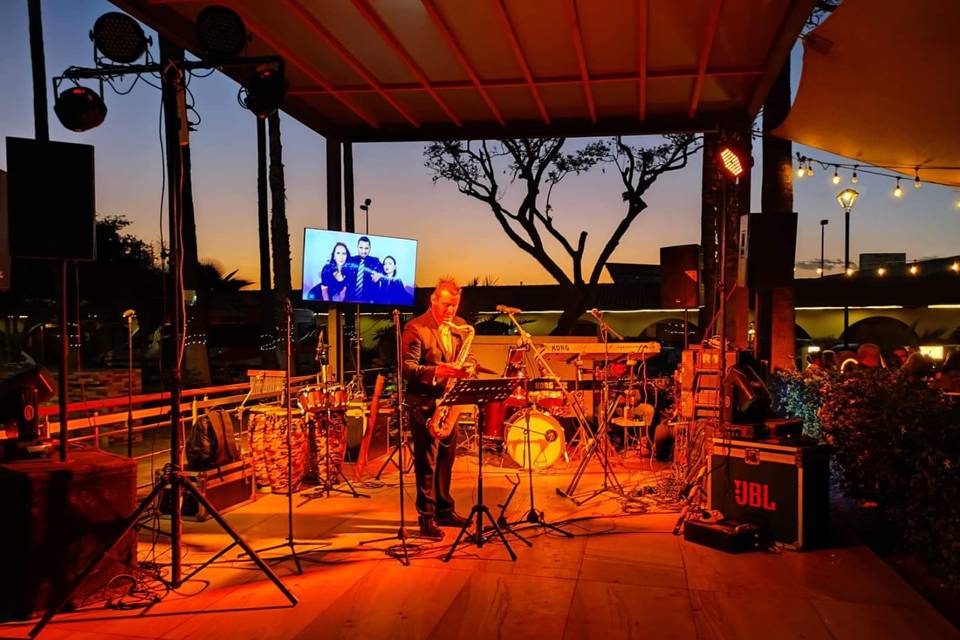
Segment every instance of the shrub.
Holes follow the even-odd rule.
[[[772,378],[770,387],[773,398],[772,410],[780,417],[799,418],[803,420],[803,430],[805,435],[819,439],[821,438],[821,427],[818,412],[822,404],[822,400],[830,383],[836,380],[837,374],[817,367],[811,367],[802,372],[778,371]]]
[[[883,370],[868,369],[857,371],[829,383],[819,413],[824,439],[834,447],[834,459],[844,493],[853,499],[876,502],[887,520],[896,526],[903,544],[917,553],[936,570],[942,570],[956,586],[960,586],[960,473],[960,405],[923,382]]]

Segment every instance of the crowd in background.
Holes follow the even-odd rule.
[[[900,371],[902,375],[918,380],[928,381],[935,387],[945,392],[960,393],[960,351],[952,351],[944,358],[942,365],[938,367],[936,361],[912,347],[897,347],[885,358],[879,346],[872,343],[863,343],[855,350],[826,350],[808,354],[808,366],[844,373],[860,368],[887,368]]]

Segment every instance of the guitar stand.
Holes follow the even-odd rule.
[[[449,562],[461,541],[465,539],[479,548],[488,542],[488,537],[497,536],[505,547],[512,561],[516,561],[517,556],[510,546],[502,530],[483,501],[483,446],[478,446],[477,451],[478,469],[477,502],[473,505],[467,518],[450,549],[443,558],[443,562]],[[450,390],[443,400],[442,405],[478,404],[478,432],[483,433],[483,408],[489,402],[504,402],[512,393],[517,381],[511,379],[490,379],[486,380],[459,380]],[[485,535],[484,516],[490,522]],[[472,534],[468,532],[475,522],[475,530]]]

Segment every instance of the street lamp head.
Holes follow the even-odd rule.
[[[829,221],[828,219],[821,219],[820,222],[820,224],[822,227],[828,225]]]
[[[840,207],[846,212],[850,211],[859,195],[857,191],[852,189],[845,189],[837,195],[836,199]]]

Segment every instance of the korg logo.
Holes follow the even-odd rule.
[[[735,480],[735,500],[738,505],[764,509],[770,511],[776,511],[777,507],[776,503],[770,499],[769,485],[760,483],[740,480]]]

